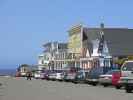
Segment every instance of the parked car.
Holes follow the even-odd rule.
[[[48,80],[48,71],[44,71],[46,72],[42,73],[42,78],[40,79],[44,79]]]
[[[68,67],[68,68],[64,70],[63,75],[64,73],[64,77],[63,80],[67,82],[73,82],[74,78],[75,80],[76,74],[76,72],[80,69],[78,68],[72,67]]]
[[[73,83],[76,83],[74,84],[79,83],[85,83],[85,80],[88,73],[89,72],[84,70],[80,70],[76,73],[75,80],[74,78]]]
[[[110,85],[115,84],[116,80],[115,81],[115,77],[113,77],[113,74],[118,73],[121,71],[119,70],[111,70],[109,71],[105,74],[100,75],[99,78],[99,83],[105,87]],[[113,83],[112,84],[112,82],[113,82]]]
[[[119,83],[121,75],[121,71],[119,69],[119,71],[112,74],[112,85],[115,86],[116,89],[119,89],[123,86]]]
[[[129,60],[131,61],[125,61],[121,67],[121,73],[120,84],[122,84],[124,86],[127,93],[131,93],[133,89],[133,60]]]
[[[57,76],[56,71],[50,71],[48,74],[48,80],[50,80],[55,81],[56,79],[56,74]]]
[[[49,77],[50,72],[51,74],[51,70],[46,70],[44,74],[43,75],[43,79],[48,80],[50,80]]]
[[[41,72],[43,71],[37,70],[33,73],[35,74],[33,75],[35,79],[42,79],[43,78],[43,74],[45,73]]]
[[[56,71],[56,80],[61,81],[63,81],[64,77],[64,71],[62,70],[58,70],[60,71]]]
[[[73,80],[74,80],[76,76],[76,72],[74,72],[66,71],[64,74],[64,79],[63,80],[67,82],[73,82]]]
[[[96,86],[99,82],[99,76],[107,72],[110,68],[105,68],[107,67],[103,68],[105,67],[93,67],[88,74],[85,80],[85,82],[94,86]]]

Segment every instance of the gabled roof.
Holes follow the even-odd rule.
[[[105,28],[107,29],[103,29],[104,33],[104,37],[107,42],[107,43],[109,50],[110,54],[114,56],[120,56],[133,55],[133,45],[132,47],[133,41],[133,29],[113,29]]]
[[[121,28],[102,28],[104,29],[98,28],[85,28],[84,26],[83,31],[83,45],[88,48],[89,48],[89,49],[92,53],[92,41],[100,38],[100,33],[102,30],[104,34],[104,38],[107,43],[107,47],[108,45],[110,55],[115,56],[122,56],[133,55],[133,45],[132,47],[133,41],[133,29]]]
[[[99,28],[88,28],[84,27],[83,30],[83,39],[82,37],[83,44],[83,48],[87,48],[86,47],[89,49],[90,55],[92,53],[93,49],[92,41],[98,39],[99,38],[99,34],[100,30]]]

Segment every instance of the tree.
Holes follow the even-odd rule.
[[[124,57],[119,59],[113,62],[116,64],[120,65],[121,66],[125,61],[129,60],[133,60],[133,56],[126,56],[128,57]]]

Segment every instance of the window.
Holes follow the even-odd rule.
[[[44,61],[42,59],[41,63],[44,64]]]
[[[127,71],[133,71],[133,62],[129,62],[125,64],[124,65],[123,67],[122,70]]]
[[[105,74],[111,74],[119,72],[119,70],[112,70],[110,71],[109,71]]]

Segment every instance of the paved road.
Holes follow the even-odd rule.
[[[57,82],[41,80],[36,80],[28,81],[23,78],[1,78],[0,76],[0,83],[4,84],[1,86],[0,87],[0,100],[114,100],[133,100],[133,93],[128,94],[123,90],[116,90],[115,88],[109,87],[105,88],[101,86],[93,87],[95,86],[90,86],[86,84],[76,84],[61,82]]]

